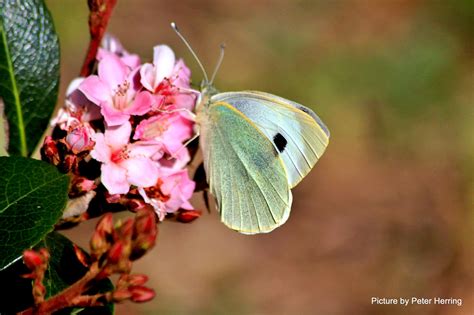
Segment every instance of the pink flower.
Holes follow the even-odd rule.
[[[161,158],[160,146],[156,144],[152,143],[141,142],[129,143],[132,127],[128,121],[123,124],[124,125],[107,128],[105,134],[99,133],[96,134],[96,144],[94,148],[91,152],[91,156],[95,159],[103,163],[101,167],[101,180],[104,185],[111,194],[124,194],[128,192],[131,184],[138,187],[147,187],[155,185],[158,179],[158,164],[155,160]]]
[[[153,93],[157,92],[157,89],[162,81],[166,78],[170,78],[174,68],[175,64],[175,57],[174,53],[169,46],[165,45],[158,45],[154,47],[154,51],[153,64],[147,63],[143,64],[140,70],[141,78],[141,84],[148,90]]]
[[[141,78],[141,84],[150,92],[155,96],[154,109],[161,109],[165,106],[167,110],[178,108],[185,108],[189,110],[193,109],[196,99],[197,93],[190,91],[190,78],[191,72],[182,59],[180,59],[176,62],[175,56],[171,48],[165,45],[158,45],[154,47],[154,53],[153,64],[147,63],[142,65],[140,70]]]
[[[80,84],[79,88],[89,100],[101,107],[101,112],[105,120],[109,126],[115,126],[120,125],[128,121],[131,115],[143,115],[149,111],[151,107],[152,101],[149,94],[145,93],[136,94],[140,87],[137,76],[138,68],[133,71],[118,57],[112,54],[107,54],[100,61],[98,67],[98,76],[94,75],[89,76]]]
[[[187,170],[176,170],[165,168],[160,168],[160,172],[159,179],[155,187],[152,187],[147,189],[139,188],[139,194],[143,197],[145,202],[153,206],[160,219],[163,220],[166,214],[175,212],[180,209],[192,210],[193,206],[189,202],[195,188],[195,182],[189,179]]]
[[[126,50],[118,39],[114,36],[110,34],[106,33],[102,41],[102,48],[99,49],[97,56],[97,60],[101,60],[108,54],[113,54],[117,56],[128,66],[132,69],[137,68],[141,64],[139,56],[135,54],[131,54]]]
[[[193,121],[189,120],[179,113],[170,113],[155,115],[148,119],[141,121],[136,128],[133,139],[138,140],[153,140],[162,143],[166,152],[172,155],[176,153],[179,150],[183,149],[183,142],[188,139],[193,135]]]

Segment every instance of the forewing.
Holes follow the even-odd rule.
[[[217,200],[222,222],[232,229],[247,234],[263,233],[268,232],[283,224],[287,219],[289,215],[292,199],[283,163],[274,147],[264,134],[249,120],[233,107],[223,102],[210,104],[204,117],[201,117],[201,142],[207,178],[211,191]]]
[[[242,92],[230,92],[218,94],[212,97],[211,102],[226,102],[241,112],[256,125],[259,129],[272,143],[282,158],[288,177],[288,182],[291,188],[297,185],[309,172],[324,152],[328,144],[330,134],[328,129],[318,116],[310,109],[298,103],[267,93],[252,91],[244,91]]]

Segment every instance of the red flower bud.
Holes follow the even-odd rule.
[[[128,280],[129,285],[134,286],[141,286],[145,284],[148,280],[148,278],[146,275],[140,274],[135,274],[133,275],[129,275]]]
[[[109,251],[108,254],[108,259],[107,259],[109,264],[118,264],[124,255],[124,245],[121,241],[117,240],[112,246]]]
[[[61,159],[60,158],[59,152],[56,141],[50,136],[46,136],[41,150],[42,159],[56,166],[59,165]]]
[[[129,288],[125,288],[123,289],[119,289],[113,292],[112,295],[113,301],[118,302],[120,302],[131,298],[132,294],[128,289]]]
[[[73,181],[72,179],[71,187],[69,191],[69,196],[70,198],[74,198],[83,195],[92,190],[96,188],[95,182],[84,177],[74,176]]]
[[[200,217],[202,213],[202,211],[198,210],[184,210],[180,209],[177,215],[177,221],[184,223],[189,223]]]
[[[65,156],[62,164],[61,169],[65,172],[71,172],[69,171],[75,172],[78,168],[78,161],[77,156],[69,154]]]
[[[142,302],[146,302],[154,298],[155,294],[154,290],[143,286],[131,286],[130,285],[129,290],[132,294],[131,299],[134,302],[138,302],[138,303]]]
[[[88,267],[90,264],[90,260],[84,251],[79,247],[75,244],[73,244],[73,246],[76,256],[81,264],[86,267]]]
[[[104,234],[96,230],[93,235],[90,242],[91,251],[91,255],[96,259],[100,257],[107,251],[110,246],[110,244],[108,243]]]
[[[114,227],[113,224],[113,216],[111,212],[104,214],[100,220],[98,222],[96,227],[96,231],[104,235],[111,235]]]
[[[23,258],[24,262],[26,265],[30,270],[34,270],[41,266],[44,263],[42,255],[37,252],[33,250],[25,250],[23,254]]]

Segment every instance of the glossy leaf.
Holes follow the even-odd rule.
[[[42,161],[19,157],[0,157],[0,271],[20,257],[25,249],[33,247],[48,233],[52,231],[54,225],[61,216],[66,203],[69,183],[69,176],[61,173],[53,166]]]
[[[9,154],[27,156],[32,153],[48,124],[49,119],[54,109],[57,99],[59,79],[59,46],[57,37],[50,14],[45,5],[43,0],[0,0],[0,96],[5,104],[5,110],[9,123]]]

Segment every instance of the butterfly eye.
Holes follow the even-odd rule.
[[[287,144],[287,141],[284,136],[279,133],[277,133],[273,138],[273,142],[277,148],[280,153],[284,151]]]

